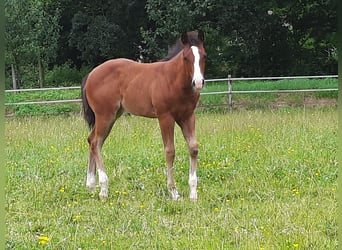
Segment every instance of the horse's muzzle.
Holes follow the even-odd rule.
[[[192,82],[192,86],[197,90],[201,90],[203,87],[205,82],[204,79],[200,79],[202,80],[193,80]]]

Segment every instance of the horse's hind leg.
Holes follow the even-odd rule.
[[[95,185],[96,167],[98,174],[99,178],[99,182],[101,190],[99,195],[101,200],[105,200],[108,195],[108,177],[105,171],[101,154],[101,150],[105,139],[106,130],[108,129],[107,126],[103,126],[101,123],[97,122],[94,127],[88,139],[89,145],[89,158],[87,178],[87,186],[93,193],[95,190]]]
[[[93,152],[90,147],[89,154],[88,166],[87,175],[86,185],[90,192],[93,193],[95,192],[96,184],[96,165],[95,158]],[[91,145],[92,140],[93,142],[94,133],[95,135],[94,128],[93,128],[88,138],[88,142],[90,146]]]
[[[95,168],[97,168],[98,175],[99,179],[100,191],[99,196],[102,201],[106,200],[108,196],[108,177],[106,173],[101,154],[101,150],[104,142],[109,134],[114,123],[118,117],[122,114],[122,110],[118,110],[118,111],[114,117],[110,116],[102,116],[98,115],[96,118],[96,122],[94,127],[88,139],[89,144],[90,148],[89,160],[87,180],[87,185],[91,190],[95,190]]]

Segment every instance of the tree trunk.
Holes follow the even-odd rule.
[[[16,90],[17,88],[17,86],[16,73],[14,64],[12,62],[11,66],[12,82],[13,89]]]
[[[39,83],[41,88],[45,87],[44,86],[44,67],[41,59],[38,60],[39,79]]]

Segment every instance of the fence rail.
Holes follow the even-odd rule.
[[[296,79],[315,79],[332,78],[336,78],[339,76],[337,75],[327,75],[309,76],[297,76],[279,77],[258,77],[238,78],[230,77],[230,75],[229,74],[227,78],[211,79],[206,80],[206,82],[229,81],[227,80],[237,81],[235,80],[241,81],[260,80],[277,80]]]
[[[215,82],[227,82],[227,91],[219,91],[207,92],[201,93],[201,96],[208,95],[217,95],[228,94],[228,101],[229,109],[232,110],[233,102],[233,94],[243,94],[266,93],[279,93],[314,92],[321,92],[338,91],[338,88],[311,89],[282,90],[233,90],[233,81],[245,81],[268,80],[275,80],[298,79],[317,79],[334,78],[338,78],[338,75],[330,75],[308,76],[299,76],[277,77],[261,77],[239,78],[231,77],[229,74],[227,78],[210,79],[206,80],[206,83]],[[39,101],[17,102],[5,103],[5,106],[23,105],[42,104],[49,104],[68,103],[81,102],[81,99],[70,99],[66,100],[59,100]],[[80,89],[80,86],[74,86],[72,87],[63,87],[43,88],[25,89],[9,90],[5,90],[5,93],[26,92],[40,91],[61,90],[65,90]]]

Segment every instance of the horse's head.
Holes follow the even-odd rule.
[[[205,50],[203,46],[204,38],[204,33],[201,31],[197,32],[184,32],[181,36],[181,40],[183,44],[183,56],[187,70],[187,71],[192,79],[191,83],[193,87],[197,90],[201,90],[204,84],[204,80],[205,60],[206,54]]]

